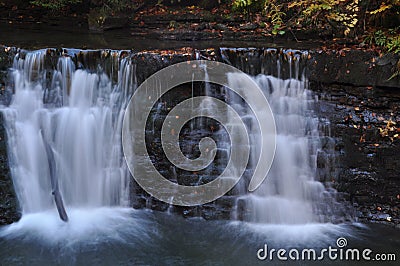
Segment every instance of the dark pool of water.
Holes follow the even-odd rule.
[[[281,40],[274,43],[269,43],[258,41],[248,42],[250,41],[230,41],[220,40],[198,41],[180,41],[151,39],[143,37],[132,36],[132,30],[126,29],[107,31],[103,33],[92,33],[85,29],[81,28],[72,28],[46,25],[42,23],[38,24],[9,24],[5,22],[0,22],[0,44],[19,47],[27,49],[37,49],[55,47],[86,49],[132,49],[137,51],[159,49],[174,49],[182,47],[191,47],[199,49],[218,47],[287,47],[294,49],[305,49],[319,47],[319,43],[310,41],[306,42],[286,42]]]
[[[280,265],[285,263],[276,259],[260,261],[257,257],[257,251],[267,243],[269,249],[315,248],[317,251],[327,247],[337,248],[336,240],[343,236],[347,241],[347,248],[371,249],[374,253],[393,253],[400,259],[400,231],[384,225],[376,225],[344,224],[340,225],[320,224],[289,226],[285,225],[257,225],[239,222],[221,221],[208,221],[201,219],[185,219],[173,214],[146,211],[101,209],[96,211],[71,211],[71,221],[67,226],[57,219],[56,213],[45,214],[29,217],[18,226],[4,227],[0,229],[0,265],[7,265]],[[338,260],[333,261],[325,257],[324,264],[347,265],[365,265],[366,261]],[[321,261],[288,261],[295,265],[319,265]],[[396,265],[396,262],[386,262],[381,265]],[[370,264],[375,266],[376,262]]]

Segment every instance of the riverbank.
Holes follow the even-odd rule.
[[[364,27],[359,33],[347,36],[342,33],[340,25],[336,27],[321,25],[292,25],[293,21],[277,29],[271,19],[271,14],[263,14],[263,10],[255,10],[250,13],[245,10],[236,10],[232,5],[232,1],[172,1],[133,1],[123,9],[121,5],[123,1],[114,7],[108,5],[102,6],[103,1],[87,1],[77,4],[72,4],[56,9],[47,8],[32,4],[28,1],[12,1],[2,0],[0,4],[0,24],[25,28],[31,28],[38,25],[48,27],[65,32],[72,31],[76,33],[97,33],[101,40],[101,34],[121,30],[134,39],[141,37],[163,41],[233,41],[273,43],[283,43],[287,42],[300,43],[317,43],[321,46],[328,46],[335,44],[350,46],[365,47],[370,47],[379,51],[381,47],[374,45],[374,40],[363,42],[364,38],[369,34]],[[104,47],[88,47],[92,48],[106,48]]]

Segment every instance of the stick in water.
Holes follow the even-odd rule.
[[[48,159],[49,168],[50,172],[50,176],[52,189],[52,193],[54,196],[55,203],[59,214],[60,219],[65,222],[69,221],[68,220],[68,216],[66,212],[61,194],[59,190],[58,183],[58,181],[56,177],[56,173],[54,156],[53,151],[49,144],[42,138],[45,146]]]

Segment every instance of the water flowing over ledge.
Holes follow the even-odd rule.
[[[339,50],[327,49],[323,50],[315,49],[296,50],[281,48],[227,48],[195,49],[188,47],[172,50],[152,50],[146,51],[120,50],[124,56],[128,55],[137,56],[137,63],[140,63],[140,56],[148,61],[142,64],[148,68],[155,68],[150,74],[163,67],[172,63],[180,62],[189,58],[194,59],[199,58],[217,60],[219,61],[228,59],[233,64],[237,65],[237,62],[242,61],[251,60],[251,65],[248,71],[242,70],[253,75],[261,73],[262,69],[269,60],[274,60],[272,54],[277,53],[284,53],[300,51],[307,52],[309,60],[305,61],[307,69],[307,77],[310,82],[319,82],[327,84],[340,84],[356,86],[371,86],[400,88],[400,77],[396,77],[390,80],[389,79],[399,58],[397,54],[388,54],[382,57],[375,51],[344,48]],[[46,49],[49,55],[47,63],[51,64],[60,56],[64,54],[68,54],[74,57],[75,62],[79,61],[86,67],[96,68],[96,64],[107,61],[111,52],[117,52],[119,51],[109,49],[91,50],[84,50],[64,48],[50,48]],[[11,66],[14,55],[19,51],[23,52],[25,50],[19,48],[0,45],[0,67],[3,71]],[[277,70],[275,69],[269,74],[273,74]]]
[[[378,62],[368,75],[364,75],[360,78],[351,78],[355,70],[349,73],[341,72],[349,76],[350,82],[337,71],[322,69],[319,63],[324,62],[325,67],[344,68],[350,62],[356,62],[355,58],[360,54],[362,61],[369,61],[368,68],[376,60],[376,56],[368,52],[356,51],[344,51],[347,55],[343,57],[343,51],[322,52],[272,49],[248,48],[244,49],[223,48],[216,50],[212,49],[199,51],[190,49],[175,51],[133,52],[129,51],[97,50],[90,50],[84,51],[73,49],[45,49],[40,53],[44,54],[42,68],[48,73],[44,78],[45,82],[50,88],[53,81],[61,85],[64,89],[69,84],[64,84],[59,74],[54,77],[52,73],[54,69],[63,67],[58,63],[62,57],[64,61],[71,61],[73,68],[87,71],[92,74],[99,73],[105,73],[113,87],[118,84],[118,72],[122,59],[131,62],[131,67],[120,70],[135,72],[135,75],[125,75],[124,86],[132,86],[128,84],[139,84],[151,74],[168,65],[190,59],[202,59],[221,60],[234,65],[248,73],[254,75],[261,73],[268,75],[279,76],[287,80],[292,76],[301,81],[301,75],[305,74],[315,91],[315,80],[324,84],[331,82],[359,85],[366,84],[371,85],[398,86],[395,79],[388,83],[383,79],[376,81],[370,79],[379,77],[378,73],[384,72],[391,68],[391,60]],[[246,218],[243,200],[236,201],[237,198],[228,196],[219,201],[218,205],[206,206],[202,209],[195,208],[183,209],[165,205],[145,196],[132,199],[130,204],[137,208],[145,206],[153,209],[175,211],[181,213],[185,216],[202,216],[211,219],[230,219],[234,217],[241,219],[253,219]],[[318,176],[325,182],[331,182],[331,177],[321,173],[329,171],[335,174],[342,169],[327,168],[337,156],[331,156],[324,151],[317,154]],[[62,97],[56,97],[58,92],[47,90],[45,93],[46,109],[49,103],[59,101],[55,105],[62,105]],[[328,121],[319,121],[323,135],[334,135],[340,138],[347,136],[338,135],[340,131],[336,128],[329,134],[329,126],[323,126]],[[19,49],[11,48],[4,48],[11,59],[18,52],[22,59],[30,52]],[[317,109],[323,108],[322,114],[331,118],[333,114],[327,114],[331,108],[320,101],[315,104]],[[3,104],[9,104],[11,97],[10,90],[3,90],[1,95]],[[129,195],[139,195],[144,194],[138,187],[131,187]],[[242,210],[244,215],[238,215],[231,210]],[[322,141],[326,144],[332,145],[332,141],[328,138]],[[330,60],[336,60],[334,64],[326,63]],[[267,83],[271,85],[274,79],[270,79]],[[336,140],[336,149],[341,142]],[[338,124],[335,115],[333,122]],[[319,85],[316,90],[321,90]],[[328,76],[321,72],[327,72]],[[331,73],[337,73],[336,77]],[[361,200],[362,196],[356,196]],[[65,69],[63,72],[72,70]],[[308,106],[312,110],[314,107]]]
[[[51,195],[45,191],[50,187],[50,171],[37,165],[53,165],[61,191],[67,206],[91,206],[128,205],[128,193],[134,206],[161,209],[171,208],[161,203],[150,203],[155,200],[147,196],[135,186],[129,193],[128,176],[121,152],[119,135],[124,107],[135,88],[148,76],[164,66],[189,59],[211,58],[216,55],[213,50],[189,52],[172,56],[167,54],[137,53],[110,50],[90,51],[46,49],[32,52],[19,50],[14,60],[8,92],[13,94],[12,100],[4,111],[8,133],[10,163],[16,190],[23,213],[48,210],[52,205]],[[337,204],[334,189],[327,190],[317,179],[326,179],[329,163],[317,166],[317,158],[333,156],[334,152],[328,136],[322,136],[329,131],[326,122],[321,123],[313,110],[315,101],[307,87],[305,72],[309,56],[309,52],[271,49],[261,50],[245,50],[221,49],[219,53],[222,60],[237,66],[254,75],[260,73],[255,79],[271,102],[278,124],[278,153],[271,173],[270,184],[253,195],[245,197],[246,185],[244,181],[226,197],[210,205],[211,209],[193,208],[182,212],[197,212],[202,217],[231,218],[264,223],[300,223],[324,221],[340,221],[344,215]],[[249,129],[253,153],[257,154],[258,132],[251,115],[230,92],[216,90],[207,85],[203,90],[205,94],[223,97],[240,111]],[[56,159],[51,162],[45,152],[45,145],[50,145]],[[216,136],[222,145],[229,146],[227,138]],[[164,162],[158,160],[159,167],[162,172]],[[166,95],[165,101],[175,97]],[[325,142],[323,151],[321,140]],[[157,111],[154,118],[158,120]],[[179,210],[178,206],[171,209]],[[31,189],[25,189],[28,184]]]

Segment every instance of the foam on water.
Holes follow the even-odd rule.
[[[237,230],[241,230],[248,233],[254,240],[254,243],[260,242],[260,239],[262,239],[270,244],[278,245],[282,247],[294,246],[317,247],[323,247],[326,243],[330,243],[338,237],[355,237],[351,231],[351,225],[347,224],[316,223],[300,224],[294,224],[290,225],[284,224],[275,224],[240,222],[232,222],[231,225]]]
[[[18,222],[5,227],[0,230],[0,236],[9,239],[16,239],[28,241],[33,241],[38,240],[43,244],[50,246],[55,246],[60,245],[73,248],[77,243],[96,244],[100,244],[103,242],[125,242],[129,239],[135,236],[140,236],[141,239],[146,239],[149,222],[144,213],[130,208],[124,208],[116,207],[112,208],[106,207],[100,208],[74,208],[68,210],[69,218],[69,222],[66,223],[60,220],[57,211],[54,209],[48,211],[25,214]]]

